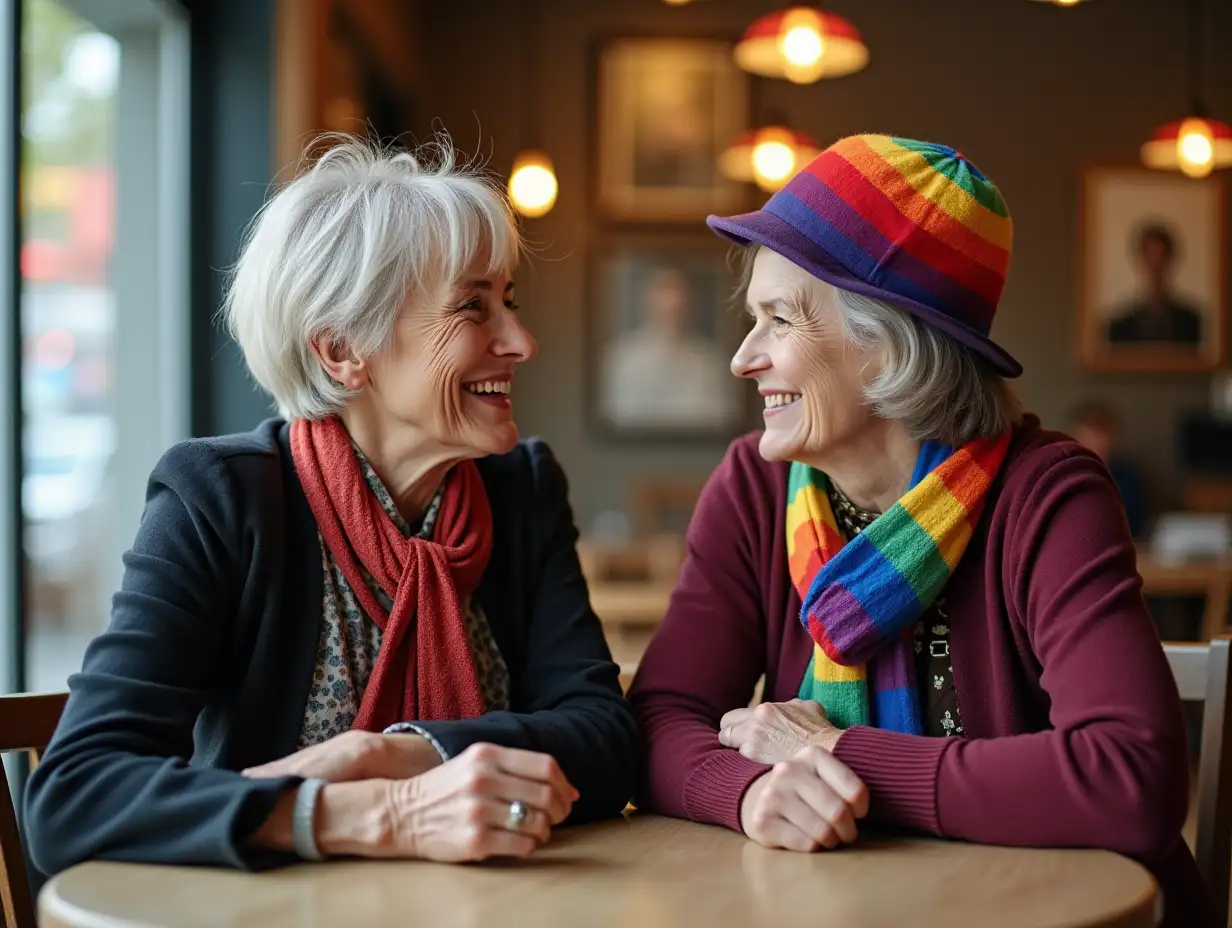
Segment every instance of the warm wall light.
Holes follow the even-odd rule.
[[[1055,6],[1062,7],[1070,7],[1075,6],[1084,1],[1085,0],[1036,0],[1036,2],[1043,2],[1050,3]]]
[[[756,183],[761,190],[771,193],[779,189],[804,165],[816,157],[820,150],[816,143],[806,135],[778,125],[751,130],[738,138],[721,154],[719,165],[722,174],[731,180]]]
[[[1193,117],[1162,125],[1141,148],[1141,159],[1147,167],[1165,170],[1179,170],[1191,177],[1200,178],[1209,175],[1213,170],[1232,167],[1232,126],[1217,120]]]
[[[761,76],[785,78],[797,83],[810,83],[822,78],[840,77],[861,70],[868,62],[869,52],[859,33],[849,21],[839,16],[810,7],[795,7],[761,16],[748,27],[735,49],[735,59],[742,69]]]
[[[539,0],[522,0],[519,11],[523,57],[523,78],[519,96],[523,145],[513,162],[509,175],[507,187],[510,202],[518,213],[529,218],[538,218],[547,214],[554,206],[558,193],[558,184],[552,161],[546,152],[534,147],[535,143],[542,144],[538,112],[536,108],[539,80],[538,70],[541,21]]]
[[[527,150],[520,153],[515,159],[508,183],[508,190],[511,202],[518,212],[530,218],[544,217],[552,208],[557,198],[558,186],[551,159],[543,151]]]

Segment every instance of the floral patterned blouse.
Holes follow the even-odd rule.
[[[315,671],[297,744],[300,749],[325,741],[352,728],[381,645],[382,631],[362,610],[351,588],[322,538],[318,535],[324,573],[323,618]],[[469,597],[462,605],[472,655],[487,712],[509,708],[509,673],[480,605]],[[409,538],[413,532],[397,509],[389,493],[367,459],[356,449],[357,458],[368,486],[404,536]],[[431,539],[444,493],[442,486],[432,500],[415,537]],[[389,591],[383,590],[361,565],[360,569],[374,598],[388,611],[392,608],[393,598]],[[396,730],[416,730],[412,719],[392,728]]]
[[[958,703],[949,643],[948,609],[943,591],[917,622],[914,631],[915,664],[923,719],[923,734],[931,736],[964,735]],[[831,481],[828,496],[839,527],[849,540],[871,524],[880,514],[858,508]]]

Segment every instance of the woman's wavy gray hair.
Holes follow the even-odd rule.
[[[864,385],[866,400],[879,418],[901,422],[909,436],[918,440],[938,440],[954,448],[974,439],[996,436],[1020,421],[1022,413],[1021,405],[1009,382],[957,340],[913,315],[886,302],[833,287],[846,336],[856,348],[882,355],[882,369]],[[758,245],[742,249],[742,294],[747,289]]]
[[[513,271],[523,250],[519,228],[500,184],[480,166],[460,156],[444,135],[411,153],[341,134],[322,137],[309,150],[332,142],[332,146],[307,170],[275,192],[247,229],[239,259],[232,271],[221,313],[254,378],[274,399],[283,417],[321,418],[340,411],[349,393],[328,375],[310,349],[312,338],[325,337],[344,343],[361,358],[375,355],[387,342],[406,301],[445,302],[450,289],[476,261],[485,261],[488,274]]]

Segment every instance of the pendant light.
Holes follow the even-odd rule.
[[[1189,0],[1187,22],[1190,114],[1184,118],[1167,123],[1156,129],[1152,136],[1141,148],[1141,159],[1147,167],[1163,170],[1178,170],[1193,178],[1204,178],[1214,170],[1232,166],[1232,125],[1209,117],[1202,96],[1202,9],[1200,0]]]
[[[857,29],[845,18],[812,7],[795,7],[767,14],[754,21],[746,30],[735,49],[735,61],[746,71],[764,77],[785,78],[795,83],[808,84],[823,78],[841,77],[862,70],[869,60],[869,51]]]
[[[778,124],[750,130],[739,137],[720,155],[719,170],[726,178],[740,182],[752,182],[768,194],[777,191],[803,166],[807,164],[820,153],[820,147],[807,135]]]
[[[527,218],[538,218],[547,214],[554,206],[558,191],[558,184],[551,159],[544,150],[524,147],[514,159],[508,182],[508,193],[514,209]],[[534,140],[540,139],[537,108],[535,104],[538,87],[538,41],[539,17],[531,15],[531,7],[537,7],[537,0],[523,0],[521,7],[524,37],[522,44],[524,85],[521,89],[521,132]]]

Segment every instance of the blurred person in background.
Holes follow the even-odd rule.
[[[1095,453],[1108,467],[1123,502],[1130,530],[1134,538],[1143,538],[1147,520],[1147,505],[1144,481],[1138,467],[1119,450],[1120,420],[1110,405],[1098,400],[1087,400],[1072,410],[1069,421],[1069,429],[1072,437]]]
[[[1208,895],[1181,832],[1188,808],[1189,766],[1178,690],[1140,593],[1133,545],[1116,488],[1096,454],[1023,413],[1008,382],[1022,367],[989,337],[1010,261],[1013,224],[998,188],[963,154],[945,146],[880,135],[843,138],[806,167],[756,213],[708,220],[713,229],[745,250],[744,297],[753,327],[730,363],[733,374],[756,381],[765,400],[765,430],[735,441],[699,499],[687,536],[687,554],[666,615],[640,663],[630,696],[648,741],[638,807],[731,828],[768,847],[810,852],[854,842],[862,820],[973,842],[1036,847],[1100,847],[1143,860],[1160,881],[1168,926],[1212,926]],[[748,707],[764,674],[764,702]]]
[[[256,381],[274,397],[281,415],[249,433],[188,441],[169,450],[151,475],[145,512],[106,631],[89,646],[54,739],[28,786],[25,822],[33,860],[49,874],[88,859],[249,867],[341,855],[461,861],[530,854],[560,823],[618,815],[631,794],[635,769],[635,726],[580,571],[564,473],[544,443],[519,440],[510,399],[516,366],[535,356],[536,344],[519,319],[512,276],[522,247],[512,212],[495,182],[460,161],[446,142],[412,155],[344,139],[272,197],[250,229],[226,296],[226,319]]]

